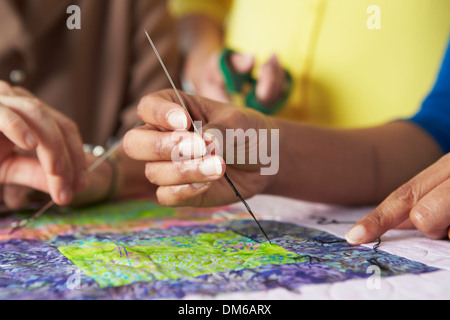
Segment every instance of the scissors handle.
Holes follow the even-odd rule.
[[[225,48],[222,52],[220,58],[220,62],[219,60],[220,65],[227,89],[230,94],[236,94],[241,93],[245,84],[253,82],[254,80],[251,74],[251,72],[242,74],[235,71],[231,66],[229,60],[230,56],[236,52],[228,48]]]
[[[259,111],[267,115],[272,115],[277,113],[286,106],[293,88],[293,81],[292,77],[288,71],[284,70],[286,75],[287,87],[282,97],[278,101],[271,105],[264,105],[259,102],[256,95],[256,88],[257,80],[254,79],[251,72],[243,74],[237,72],[230,66],[230,56],[236,52],[228,48],[225,48],[220,55],[219,63],[221,68],[227,90],[231,94],[241,94],[245,85],[249,84],[251,89],[245,98],[245,105]]]

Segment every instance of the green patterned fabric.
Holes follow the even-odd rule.
[[[278,265],[302,262],[305,258],[301,258],[279,246],[266,243],[259,243],[231,232],[224,233],[205,233],[194,236],[187,236],[156,238],[142,241],[135,246],[124,245],[107,240],[101,242],[95,241],[85,241],[66,247],[59,247],[58,250],[69,259],[87,275],[93,278],[101,287],[120,286],[143,281],[175,279],[198,276],[231,270],[238,270],[259,267],[263,265]]]

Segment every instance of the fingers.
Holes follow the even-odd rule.
[[[357,245],[372,242],[387,231],[398,226],[408,218],[410,209],[409,206],[399,199],[399,193],[397,192],[392,195],[388,198],[377,208],[358,222],[347,234],[346,237],[347,242],[353,245]]]
[[[171,97],[165,97],[163,92],[162,95],[156,94],[147,96],[142,98],[138,106],[138,115],[145,123],[170,130],[188,130],[191,125],[189,117],[183,107],[176,103],[170,101]]]
[[[50,110],[61,131],[63,136],[65,139],[65,144],[69,153],[69,158],[71,161],[73,169],[73,175],[75,178],[75,191],[79,191],[85,189],[88,185],[88,180],[87,165],[85,155],[83,149],[83,143],[77,125],[71,120],[67,118],[60,113],[55,110]]]
[[[48,192],[48,188],[45,173],[37,159],[17,155],[11,157],[0,163],[0,185],[12,185],[25,186],[44,192]]]
[[[197,184],[192,184],[173,186],[159,187],[156,193],[158,200],[161,205],[172,207],[191,206],[199,206],[201,200],[201,196],[209,191],[212,185],[208,183],[199,183]]]
[[[204,97],[217,101],[225,103],[230,103],[231,99],[227,92],[225,85],[224,78],[220,69],[218,61],[219,59],[219,53],[214,53],[205,64],[205,69],[201,70],[197,69],[193,78],[194,87],[196,88],[196,93]]]
[[[409,218],[416,227],[422,230],[427,234],[433,237],[442,236],[449,224],[446,224],[446,219],[445,214],[436,215],[441,210],[436,207],[436,205],[442,206],[445,210],[447,203],[439,203],[449,197],[442,194],[442,199],[438,199],[439,195],[449,187],[447,181],[450,177],[450,157],[446,156],[429,168],[401,187],[388,197],[382,204],[369,214],[362,219],[347,233],[346,238],[349,243],[355,245],[372,242],[390,229],[397,227]],[[443,223],[443,227],[437,227],[438,223]],[[433,206],[432,202],[436,202]]]
[[[254,67],[255,62],[255,58],[253,56],[236,53],[233,53],[230,57],[230,64],[233,69],[239,73],[244,74],[251,72]]]
[[[13,89],[7,82],[1,81],[0,82],[0,95],[7,95],[7,96],[15,94]]]
[[[3,194],[4,202],[8,208],[14,210],[18,210],[26,207],[29,201],[28,197],[32,191],[30,188],[16,185],[6,185],[4,187]]]
[[[134,129],[127,133],[124,139],[124,149],[127,155],[133,159],[141,161],[175,161],[184,160],[201,157],[205,155],[207,150],[205,141],[197,134],[189,132],[162,132],[155,130],[150,130],[147,126]]]
[[[70,159],[71,159],[73,166],[73,173],[76,178],[75,185],[75,190],[79,191],[87,187],[88,182],[87,167],[83,150],[83,143],[81,139],[81,135],[76,124],[71,120],[63,115],[59,112],[50,108],[48,110],[57,124],[62,133],[62,134],[66,141],[66,146],[68,150]],[[33,94],[24,88],[20,87],[14,87],[13,90],[16,95],[33,98]]]
[[[256,89],[256,94],[258,99],[261,103],[266,105],[270,105],[276,102],[281,97],[285,90],[286,86],[286,78],[285,73],[279,62],[277,57],[274,54],[269,61],[261,68],[261,70]]]
[[[16,145],[25,150],[31,151],[37,148],[38,141],[33,132],[26,122],[12,109],[0,104],[0,131],[11,141]]]
[[[28,127],[33,134],[37,141],[36,151],[41,164],[46,174],[51,196],[56,203],[60,205],[65,205],[70,202],[77,186],[74,182],[76,174],[73,169],[83,165],[84,158],[81,160],[80,152],[82,152],[81,142],[78,139],[74,146],[68,146],[74,144],[75,138],[73,137],[79,133],[72,133],[74,126],[68,126],[66,121],[60,128],[57,121],[61,122],[61,117],[55,121],[55,113],[50,111],[50,109],[37,99],[14,96],[0,96],[0,102],[19,116]],[[69,151],[69,150],[79,149],[81,151]],[[76,159],[71,159],[73,155]],[[77,160],[78,164],[74,164]]]
[[[37,139],[32,132],[32,131],[25,121],[12,109],[7,106],[0,103],[0,130],[6,137],[16,145],[25,150],[29,151],[34,150],[37,146]],[[15,96],[15,88],[11,87],[7,82],[0,81],[0,95],[7,96]]]
[[[450,179],[447,180],[429,193],[418,202],[411,211],[410,218],[415,227],[428,237],[434,239],[442,239],[447,237],[450,224]]]
[[[224,160],[220,157],[216,156],[212,156],[199,159],[171,162],[151,162],[146,165],[146,177],[153,184],[161,186],[168,186],[205,183],[216,181],[222,178],[226,168]]]

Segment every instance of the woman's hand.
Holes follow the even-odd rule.
[[[410,222],[427,236],[434,239],[450,238],[450,154],[448,154],[440,160],[394,192],[377,208],[357,223],[349,232],[346,237],[348,242],[355,245],[372,242],[390,229],[395,228],[402,224]]]
[[[244,156],[248,159],[250,154],[258,149],[258,143],[263,142],[259,136],[259,129],[270,129],[274,127],[270,118],[247,108],[237,108],[200,97],[182,94],[183,100],[189,108],[192,117],[201,123],[196,122],[197,127],[202,126],[203,136],[187,131],[192,125],[190,118],[182,106],[178,105],[178,100],[172,89],[149,95],[142,99],[138,108],[139,116],[147,125],[127,132],[124,142],[125,152],[133,159],[147,162],[145,174],[150,182],[158,186],[157,197],[161,204],[171,206],[216,206],[237,202],[237,197],[223,178],[225,170],[242,195],[247,198],[264,191],[271,181],[272,177],[260,175],[263,165],[258,159],[250,164],[248,160],[241,164],[236,164],[238,159]],[[226,140],[227,134],[236,134],[231,138]],[[248,134],[247,139],[243,134]]]
[[[49,193],[57,205],[65,205],[71,202],[75,192],[86,187],[88,183],[85,159],[80,135],[74,122],[35,97],[23,88],[13,87],[4,82],[0,82],[0,200],[12,208],[18,208],[26,203],[26,195],[33,189]]]
[[[210,99],[225,103],[230,103],[231,99],[228,93],[225,85],[224,76],[219,66],[219,60],[220,52],[215,52],[206,59],[202,59],[191,67],[186,67],[188,77],[192,82],[196,90],[196,93]],[[258,71],[258,79],[256,87],[256,95],[259,102],[263,105],[269,106],[275,104],[283,95],[287,89],[288,85],[285,72],[281,66],[276,55],[273,55]],[[253,56],[236,53],[231,53],[229,64],[237,73],[242,74],[251,73],[255,66],[255,60]]]

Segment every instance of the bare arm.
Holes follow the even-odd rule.
[[[184,95],[187,105],[192,106],[191,111],[194,118],[203,122],[204,128],[222,128],[247,130],[252,128],[256,130],[263,128],[279,130],[279,170],[274,176],[261,176],[260,169],[264,166],[260,163],[255,165],[228,163],[226,167],[228,174],[247,198],[259,193],[273,194],[305,200],[346,205],[374,204],[378,202],[398,187],[441,157],[442,153],[433,139],[416,126],[407,122],[397,122],[373,128],[356,130],[343,130],[329,129],[271,118],[245,108],[239,108],[194,96]],[[139,110],[141,118],[148,125],[129,132],[125,140],[125,149],[130,157],[147,162],[147,177],[153,183],[159,186],[158,197],[163,204],[172,205],[212,206],[225,204],[235,201],[234,195],[227,187],[222,178],[225,172],[225,159],[229,149],[225,149],[223,158],[219,159],[224,166],[221,172],[212,176],[204,175],[200,169],[200,165],[189,166],[182,161],[175,161],[171,158],[172,152],[179,145],[171,140],[171,131],[178,129],[165,120],[165,115],[176,112],[186,117],[185,122],[190,126],[187,115],[183,108],[176,103],[177,99],[171,90],[150,95],[142,100]],[[210,183],[199,188],[190,187],[192,183]],[[157,128],[164,128],[169,132],[160,132]],[[149,145],[149,149],[145,150],[140,146]],[[202,153],[195,156],[202,158]],[[231,145],[225,141],[224,146]],[[252,150],[248,145],[246,150]],[[161,146],[165,148],[162,153]]]
[[[357,130],[336,130],[284,122],[280,121],[280,153],[280,171],[271,187],[267,188],[267,193],[280,195],[312,201],[350,205],[377,204],[390,193],[416,174],[430,165],[442,156],[442,152],[432,138],[420,128],[408,122],[396,122],[377,127]]]

